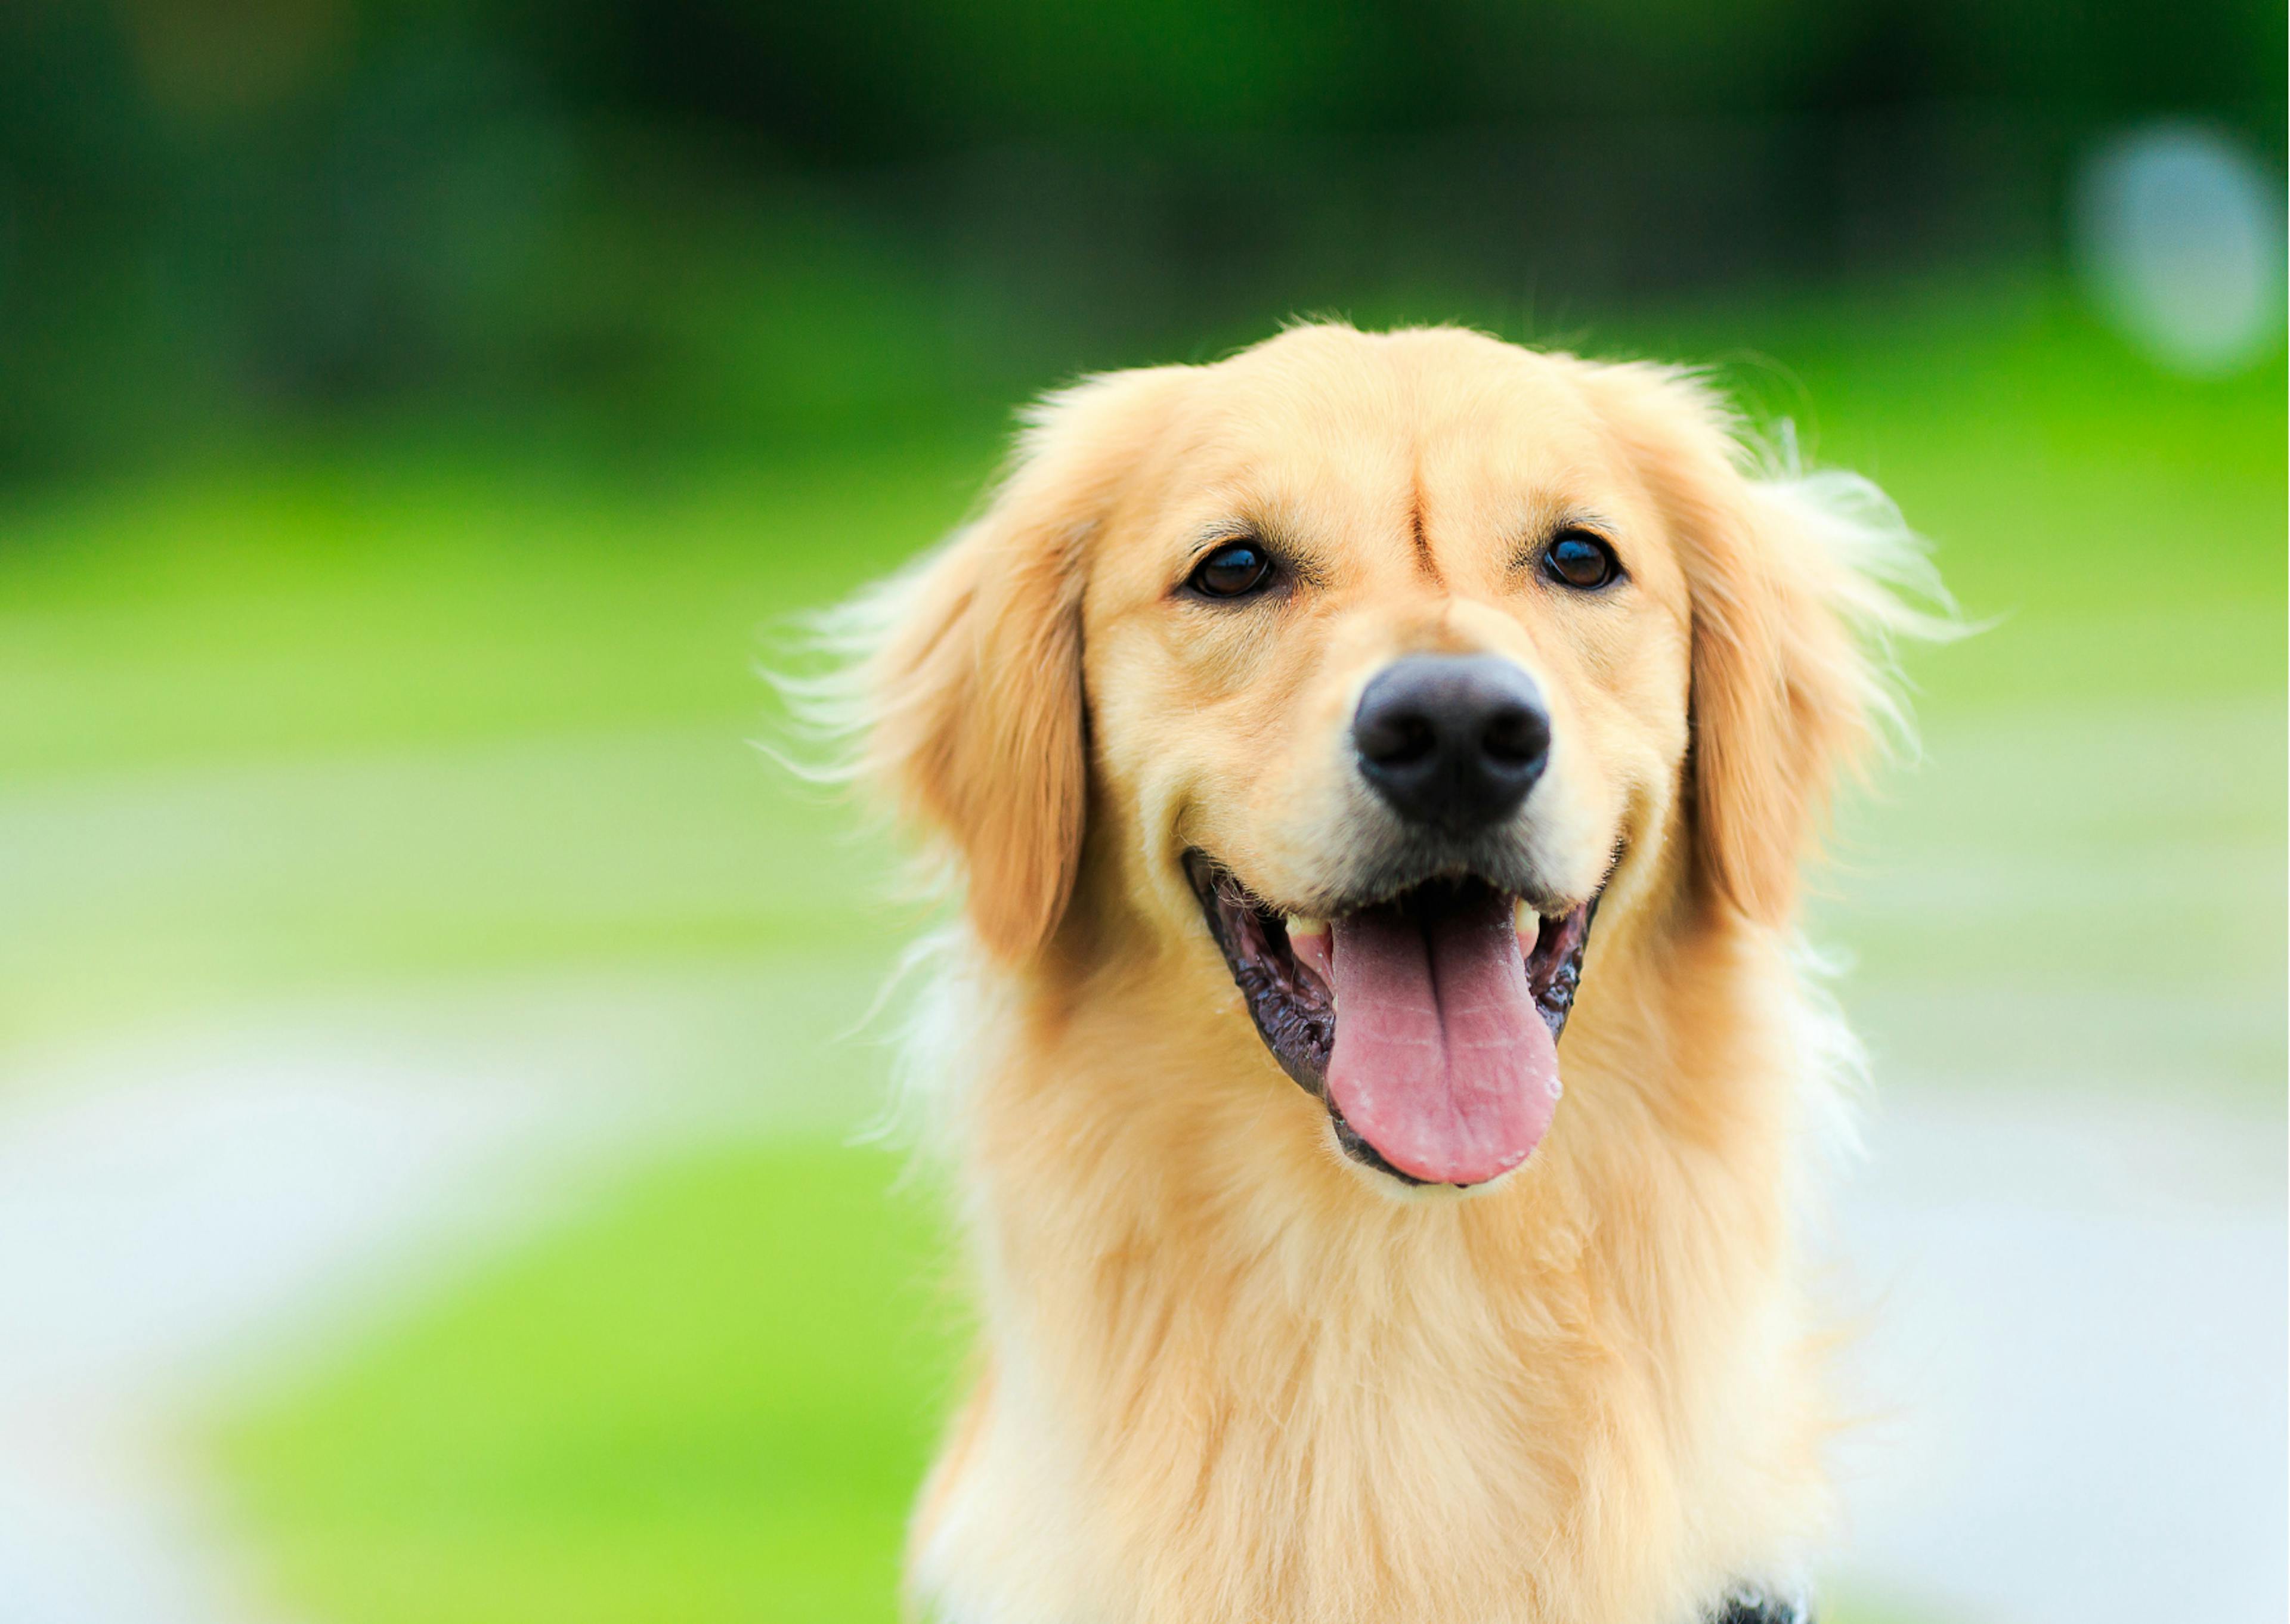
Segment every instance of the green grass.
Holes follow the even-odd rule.
[[[878,964],[903,916],[878,905],[879,851],[851,839],[847,811],[793,783],[748,743],[776,727],[757,663],[789,655],[799,610],[833,600],[957,520],[993,450],[985,434],[754,467],[601,468],[531,452],[349,444],[27,506],[7,522],[9,587],[0,628],[0,1045],[292,997],[597,966],[677,964],[830,952]]]
[[[915,550],[959,518],[996,452],[989,422],[917,442],[795,450],[672,466],[592,457],[513,437],[456,444],[390,434],[286,446],[98,491],[23,500],[5,518],[9,582],[0,682],[17,701],[0,710],[0,768],[22,775],[712,721],[735,731],[763,714],[753,664],[789,613],[831,599]]]
[[[463,1283],[316,1385],[276,1396],[224,1436],[220,1457],[276,1558],[276,1584],[299,1610],[343,1624],[596,1624],[646,1619],[709,1624],[893,1619],[901,1506],[923,1468],[953,1361],[955,1316],[939,1284],[939,1230],[915,1190],[890,1190],[891,1157],[862,1151],[782,1145],[722,1148],[632,1180],[546,1244]]]
[[[994,460],[997,423],[975,420],[892,443],[636,461],[498,438],[356,433],[92,491],[20,499],[1,517],[0,1056],[196,1018],[247,1021],[345,994],[459,1000],[551,978],[581,990],[624,978],[685,988],[718,1066],[816,1044],[863,997],[910,917],[867,902],[885,854],[743,746],[771,717],[752,668],[773,626],[877,574],[957,519]],[[1796,414],[1818,459],[1873,472],[1928,535],[1966,609],[1996,628],[1915,661],[1933,761],[1854,812],[1823,926],[1862,960],[1846,996],[1906,1085],[2181,1086],[2139,1069],[2176,1009],[2224,1045],[2196,1085],[2280,1108],[2284,408],[2282,366],[2214,385],[2162,378],[2046,291],[2004,288],[1816,309],[1776,305],[1591,338],[1591,346],[1725,358],[1766,408]],[[739,1147],[649,1170],[565,1229],[456,1279],[372,1340],[241,1404],[217,1424],[218,1459],[281,1595],[302,1617],[348,1623],[888,1619],[893,1551],[952,1359],[926,1208],[885,1197],[885,1163],[859,1151]],[[2172,940],[2126,998],[2122,943],[2134,907]]]

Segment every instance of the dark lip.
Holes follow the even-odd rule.
[[[1336,1017],[1329,990],[1298,962],[1287,936],[1285,914],[1251,892],[1230,868],[1204,851],[1188,850],[1183,863],[1207,924],[1266,1047],[1285,1073],[1326,1109],[1341,1148],[1354,1160],[1411,1186],[1427,1182],[1397,1169],[1352,1129],[1325,1088],[1326,1069],[1333,1044]],[[1581,903],[1552,905],[1533,898],[1544,920],[1535,951],[1526,960],[1530,991],[1555,1042],[1563,1032],[1579,986],[1581,960],[1599,898],[1596,893]],[[1475,884],[1512,897],[1520,893],[1478,876],[1422,884]],[[1386,892],[1331,910],[1332,916],[1395,899]]]

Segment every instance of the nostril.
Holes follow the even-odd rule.
[[[1363,730],[1358,743],[1362,754],[1380,765],[1398,767],[1418,763],[1431,756],[1438,744],[1437,732],[1429,719],[1420,715],[1404,714],[1377,717],[1373,725]]]
[[[1549,726],[1540,713],[1523,706],[1504,707],[1489,718],[1482,733],[1481,747],[1485,755],[1499,764],[1521,767],[1539,761],[1549,748]]]

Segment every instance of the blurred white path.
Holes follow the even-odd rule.
[[[352,1281],[417,1261],[424,1242],[477,1218],[472,1199],[542,1124],[540,1093],[502,1078],[412,1072],[376,1059],[271,1050],[167,1065],[103,1085],[44,1091],[0,1117],[0,1618],[11,1624],[242,1624],[266,1617],[228,1567],[231,1541],[209,1523],[185,1442],[173,1432],[178,1409],[260,1336],[324,1325]]]
[[[473,997],[428,994],[314,1010],[290,1024],[231,1024],[85,1049],[0,1074],[0,1624],[267,1624],[199,1481],[181,1418],[226,1384],[244,1384],[357,1332],[484,1246],[502,1244],[577,1198],[582,1180],[753,1112],[789,1125],[849,1113],[842,1098],[805,1099],[755,1044],[756,973],[751,968],[661,979],[552,980]],[[812,1000],[833,1016],[842,1002],[830,994]]]
[[[1932,1091],[1892,1097],[1870,1126],[1871,1155],[1839,1204],[1841,1246],[1872,1313],[1866,1390],[1888,1411],[1859,1430],[1846,1455],[1852,1541],[1839,1577],[1850,1592],[1942,1624],[2143,1624],[2158,1618],[2282,1624],[2285,1599],[2286,1235],[2281,1124],[2046,1095],[2001,1098]],[[171,1419],[212,1384],[316,1334],[346,1335],[345,1306],[373,1312],[376,1283],[418,1283],[425,1253],[455,1255],[523,1220],[602,1142],[628,1156],[633,1101],[653,1020],[621,1020],[617,1043],[599,1039],[591,1028],[551,1054],[519,1044],[492,1052],[329,1028],[248,1046],[178,1044],[112,1054],[96,1072],[7,1090],[0,1120],[0,1618],[11,1624],[270,1624],[209,1520]],[[520,1035],[564,1023],[515,1021]]]
[[[1842,1450],[1849,1543],[1840,1574],[1852,1591],[1936,1624],[2138,1624],[2178,1618],[2214,1624],[2278,1624],[2290,1615],[2290,1222],[2286,1221],[2284,1125],[2070,1094],[1926,1093],[1891,1097],[1869,1127],[1870,1156],[1839,1204],[1840,1244],[1870,1309],[1861,1382],[1870,1417]]]

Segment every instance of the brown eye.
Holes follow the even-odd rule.
[[[1581,532],[1572,532],[1557,538],[1544,552],[1542,563],[1545,574],[1557,583],[1579,590],[1595,590],[1609,585],[1621,574],[1619,562],[1611,547],[1603,540]]]
[[[1189,588],[1204,596],[1223,599],[1242,597],[1261,590],[1270,580],[1274,570],[1269,555],[1254,542],[1242,541],[1223,544],[1203,559],[1187,580]]]

